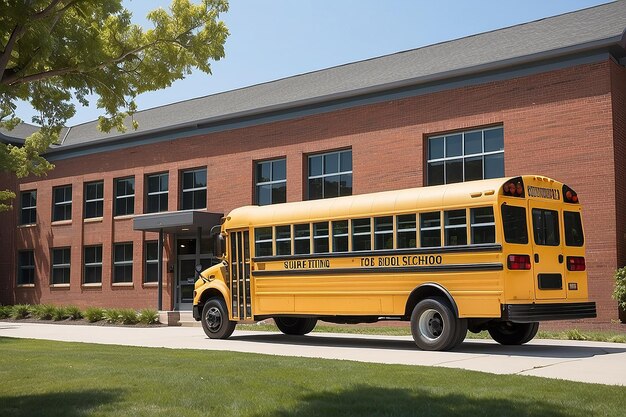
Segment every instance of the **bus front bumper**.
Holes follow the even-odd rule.
[[[193,307],[192,311],[193,317],[196,321],[200,321],[201,319],[201,312],[198,305],[193,305]]]
[[[502,319],[513,322],[525,323],[554,320],[568,320],[590,318],[596,318],[596,302],[584,302],[582,303],[562,303],[540,304],[506,304],[502,306]]]

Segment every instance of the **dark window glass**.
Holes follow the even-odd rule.
[[[421,247],[437,247],[441,246],[441,227],[440,212],[432,212],[428,213],[420,213],[420,243]]]
[[[103,216],[103,209],[104,197],[103,193],[104,181],[97,181],[99,182],[85,183],[85,211],[84,218],[97,218]]]
[[[482,152],[482,131],[478,131],[474,132],[464,133],[464,155],[478,154]]]
[[[102,246],[91,246],[84,248],[84,283],[88,284],[91,283],[102,283]]]
[[[256,165],[256,203],[259,205],[266,205],[286,202],[286,159],[280,159],[276,160],[259,162]]]
[[[323,222],[319,223],[313,223],[313,235],[314,249],[314,253],[325,253],[329,252],[329,229],[328,222]]]
[[[21,204],[20,223],[21,225],[30,224],[36,224],[36,199],[37,193],[36,189],[31,191],[27,191],[21,192],[21,196],[20,200]]]
[[[503,225],[505,241],[508,243],[523,244],[528,244],[528,238],[526,218],[526,212],[525,208],[503,204],[501,208]]]
[[[145,253],[145,257],[146,261],[145,270],[144,282],[158,282],[158,241],[150,241],[146,242]]]
[[[470,210],[471,216],[471,233],[472,239],[471,243],[474,244],[495,243],[495,221],[492,207],[484,207],[482,208],[473,208]]]
[[[503,128],[499,127],[481,130],[464,132],[456,134],[429,138],[427,142],[427,153],[426,176],[428,185],[437,185],[491,178],[504,177],[504,151]]]
[[[560,244],[558,212],[553,210],[541,209],[532,208],[533,228],[534,238],[536,245],[553,246],[557,246]]]
[[[348,252],[348,223],[347,219],[342,221],[336,221],[332,222],[333,240],[333,252]]]
[[[206,176],[207,172],[205,168],[201,169],[187,171],[183,171],[182,176],[182,193],[181,210],[200,209],[207,208],[207,180]]]
[[[145,212],[150,213],[163,212],[168,210],[169,178],[169,173],[161,173],[148,176],[147,179],[147,183],[148,187],[146,197],[146,207]]]
[[[371,220],[368,218],[364,219],[356,219],[352,220],[352,251],[358,251],[371,250]],[[334,224],[340,222],[333,222],[333,226]],[[336,233],[333,233],[334,238]]]
[[[275,228],[276,238],[276,255],[291,255],[291,226],[278,226]]]
[[[272,256],[272,246],[273,240],[271,227],[264,227],[255,229],[255,256]]]
[[[32,250],[18,252],[18,268],[17,285],[33,285],[35,281],[35,270],[34,251]]]
[[[385,217],[374,218],[374,222],[375,244],[374,249],[377,250],[393,249],[393,217],[389,216]]]
[[[134,177],[128,177],[130,178],[115,179],[115,216],[134,214],[135,188]]]
[[[71,220],[72,202],[72,189],[70,185],[53,188],[53,221]]]
[[[564,219],[565,237],[565,242],[567,246],[574,246],[578,247],[583,246],[584,242],[584,238],[582,226],[581,217],[579,212],[574,212],[564,211],[563,214]]]
[[[133,243],[122,243],[114,245],[114,268],[113,283],[128,283],[133,281],[132,277],[133,255]]]
[[[310,254],[310,224],[300,224],[298,225],[294,225],[294,254]]]
[[[445,224],[445,245],[450,246],[467,245],[466,215],[466,210],[453,210],[444,212]]]
[[[347,150],[317,155],[309,156],[308,160],[309,166],[308,191],[308,198],[311,199],[329,198],[348,195],[352,195],[352,150]]]
[[[70,284],[70,266],[71,252],[70,248],[60,248],[58,249],[52,249],[52,271],[51,284]]]
[[[417,243],[416,235],[417,237],[416,220],[416,214],[409,214],[407,215],[401,215],[397,216],[397,249],[411,248],[415,248],[417,246],[416,241]]]

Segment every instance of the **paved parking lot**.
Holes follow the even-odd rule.
[[[306,336],[287,336],[280,333],[237,331],[227,340],[209,340],[199,327],[165,327],[143,328],[29,323],[0,322],[0,337],[28,338],[90,343],[185,349],[217,350],[291,356],[348,360],[377,363],[434,366],[465,369],[500,374],[518,374],[614,385],[626,385],[626,344],[578,341],[535,340],[526,345],[510,347],[500,345],[490,340],[467,340],[453,352],[427,352],[418,350],[410,337],[357,335],[318,333],[312,333]]]

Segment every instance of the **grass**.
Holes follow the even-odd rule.
[[[323,323],[318,323],[313,332],[334,333],[361,334],[395,336],[410,336],[411,332],[409,326],[374,326],[352,325],[335,325]],[[543,339],[570,340],[582,340],[597,341],[619,343],[626,343],[626,333],[622,333],[607,331],[582,331],[575,329],[560,331],[539,331],[536,338]],[[274,324],[258,323],[257,324],[241,325],[237,325],[238,330],[266,331],[275,332],[279,331]],[[486,339],[491,338],[486,330],[476,334],[468,332],[467,339]]]
[[[0,389],[0,416],[40,416],[43,409],[47,417],[112,416],[297,416],[463,416],[470,415],[535,417],[598,416],[618,416],[626,407],[623,387],[579,383],[525,376],[496,375],[455,369],[373,364],[345,361],[284,357],[251,354],[96,345],[20,339],[0,338],[0,377],[4,382]]]

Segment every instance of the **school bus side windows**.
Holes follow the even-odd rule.
[[[495,221],[492,207],[482,207],[480,208],[474,208],[470,209],[471,240],[471,244],[476,244],[495,243]]]
[[[285,226],[276,226],[275,230],[276,236],[276,255],[291,255],[291,228],[290,224]]]
[[[467,245],[467,239],[466,216],[466,212],[465,208],[460,210],[444,211],[445,223],[445,245],[450,246]]]
[[[407,215],[398,215],[396,218],[396,228],[397,232],[396,239],[398,249],[413,248],[417,248],[417,231],[416,214],[409,214]]]
[[[255,229],[255,256],[273,256],[272,244],[273,246],[273,240],[272,227],[263,227]]]
[[[356,219],[352,220],[352,251],[367,251],[371,250],[371,218],[366,218],[364,219]]]
[[[393,249],[393,216],[382,217],[374,218],[374,249],[377,250]]]
[[[332,221],[333,245],[333,252],[348,252],[348,223],[347,219],[342,221]]]
[[[323,222],[319,223],[313,223],[313,235],[314,253],[325,253],[329,252],[329,229],[328,222]]]
[[[420,239],[421,247],[441,247],[441,220],[440,211],[435,212],[425,213],[419,214],[420,220]]]
[[[294,254],[310,254],[311,245],[310,244],[310,224],[300,224],[294,225]]]

